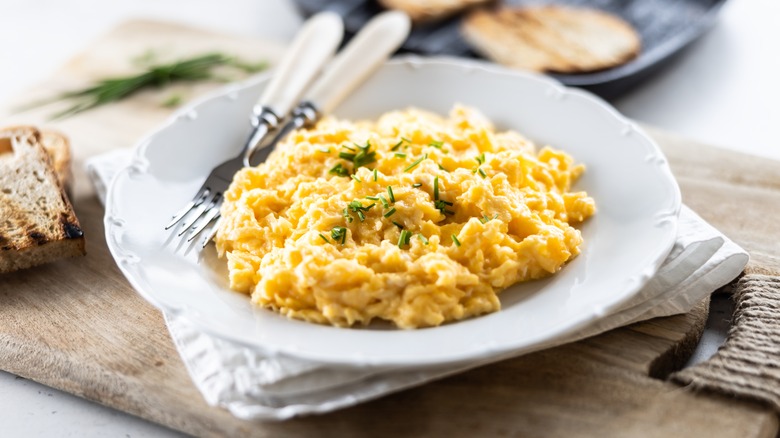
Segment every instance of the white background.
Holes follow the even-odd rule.
[[[626,116],[714,145],[780,160],[780,143],[777,139],[780,92],[780,3],[776,0],[731,0],[724,8],[715,28],[694,44],[657,76],[613,103]],[[292,37],[301,21],[289,0],[135,0],[112,1],[84,0],[0,0],[3,12],[0,28],[0,102],[42,80],[90,42],[123,20],[131,18],[153,18],[184,22],[213,30],[285,41]],[[0,371],[0,435],[12,437],[44,436],[73,437],[111,436],[124,437],[179,436],[175,432]]]

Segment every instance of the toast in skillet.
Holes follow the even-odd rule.
[[[503,7],[495,10],[481,9],[473,11],[463,20],[462,33],[471,46],[480,54],[496,62],[510,67],[541,72],[578,73],[600,70],[620,65],[637,56],[641,48],[640,37],[630,24],[611,14],[597,10],[556,6],[531,6],[518,8]]]
[[[488,4],[494,0],[388,0],[379,0],[379,3],[386,8],[400,10],[406,13],[414,23],[421,23],[437,21],[444,19],[470,8]]]

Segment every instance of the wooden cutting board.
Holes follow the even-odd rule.
[[[152,47],[166,55],[193,54],[215,49],[253,59],[276,60],[283,49],[279,44],[219,35],[166,23],[133,21],[116,28],[46,81],[0,111],[0,124],[31,123],[57,128],[71,137],[75,156],[75,207],[87,237],[88,256],[0,277],[0,368],[167,426],[199,436],[515,436],[701,436],[774,437],[779,423],[772,411],[759,405],[711,394],[697,394],[663,379],[687,360],[702,331],[707,311],[707,302],[689,314],[653,320],[616,330],[581,342],[494,364],[334,413],[277,423],[252,423],[238,420],[222,409],[208,406],[190,381],[170,339],[160,313],[136,294],[117,269],[106,247],[103,234],[102,209],[83,171],[84,159],[101,152],[130,146],[170,115],[160,104],[171,91],[146,91],[129,100],[55,123],[44,121],[52,109],[10,115],[8,108],[131,69],[130,59]],[[681,185],[685,202],[751,252],[754,262],[770,270],[780,267],[775,241],[780,240],[780,223],[771,220],[773,207],[780,204],[780,163],[702,146],[652,130],[669,157]],[[219,85],[204,84],[178,89],[193,96]]]

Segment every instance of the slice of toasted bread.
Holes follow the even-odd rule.
[[[379,0],[379,3],[386,8],[400,10],[406,13],[414,23],[420,23],[438,21],[456,14],[470,8],[488,4],[494,0]]]
[[[640,37],[630,24],[611,14],[597,10],[552,6],[535,6],[515,8],[501,8],[493,11],[483,9],[472,12],[463,22],[462,33],[475,50],[487,58],[508,66],[527,70],[566,73],[579,73],[599,70],[618,66],[637,56],[641,48]]]
[[[41,139],[41,144],[50,156],[54,169],[62,186],[70,197],[72,194],[72,181],[73,179],[71,167],[71,159],[70,144],[68,138],[64,135],[58,132],[44,129],[40,131]]]
[[[50,157],[41,144],[41,134],[33,127],[14,127],[0,130],[0,273],[8,272],[50,262],[58,259],[86,254],[84,236],[70,202],[58,179]]]

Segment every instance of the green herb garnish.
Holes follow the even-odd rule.
[[[403,137],[402,139],[391,148],[391,152],[392,150],[394,152],[398,150],[403,143],[404,141]]]
[[[320,238],[326,242],[326,243],[330,243],[330,242],[322,233],[318,233]]]
[[[353,180],[357,182],[362,183],[362,181],[355,175],[350,175],[350,176]]]
[[[404,172],[408,172],[409,171],[418,165],[424,160],[427,159],[427,154],[426,154],[422,157],[421,157],[408,166],[404,169]]]
[[[483,178],[487,178],[487,175],[485,171],[480,167],[479,169],[478,167],[478,172],[482,177]]]
[[[346,177],[350,175],[349,169],[345,168],[341,163],[337,163],[336,165],[329,170],[329,174],[334,174],[342,177]]]
[[[395,199],[392,188],[391,186],[387,186],[387,192],[391,202],[395,203]]]
[[[420,232],[418,235],[418,239],[422,241],[425,245],[427,245],[429,244],[429,240],[423,235]]]
[[[378,198],[385,208],[387,208],[389,207],[389,203],[388,202],[384,197],[385,196],[380,195]]]
[[[343,211],[343,215],[347,221],[349,223],[353,222],[353,219],[349,212],[348,208],[344,208]]]
[[[376,201],[380,199],[378,197],[370,196],[366,196],[365,198],[367,199]]]
[[[461,245],[460,241],[458,239],[455,234],[452,234],[451,237],[452,241],[454,242],[456,246],[460,247]]]
[[[376,168],[374,168],[373,171],[373,181],[376,182],[378,177],[378,173]]]
[[[365,215],[364,212],[368,211],[376,205],[373,203],[367,206],[363,206],[361,202],[357,199],[350,202],[347,207],[348,209],[357,214],[358,218],[362,223],[365,219]]]
[[[353,171],[356,171],[360,167],[376,162],[376,152],[370,150],[371,146],[369,141],[364,145],[359,145],[355,144],[359,150],[356,152],[340,152],[338,157],[350,161],[353,163]],[[346,146],[341,146],[354,151],[356,150]]]
[[[422,183],[415,183],[411,186],[414,188],[418,188],[422,186]]]
[[[479,164],[480,165],[484,164],[486,160],[485,155],[486,154],[482,153],[481,154],[475,157],[475,158]]]
[[[395,221],[391,221],[393,222],[391,223],[400,229],[403,229],[404,227],[404,225],[399,223]]]
[[[401,158],[406,158],[407,155],[404,153],[397,152],[393,155],[396,157]]]
[[[438,166],[440,170],[442,170],[449,173],[449,171],[440,164],[437,163]]]
[[[401,137],[401,141],[402,140],[408,143],[412,143],[410,139],[409,141],[409,139],[405,137]]]
[[[393,207],[385,213],[384,214],[383,216],[386,218],[388,218],[398,211]]]
[[[439,199],[439,177],[437,176],[436,175],[434,179],[433,190],[434,200],[438,201]]]
[[[442,200],[438,200],[434,202],[435,208],[437,208],[442,214],[449,215],[454,215],[454,211],[447,209],[448,206],[452,206],[454,204],[453,203]]]
[[[434,147],[440,149],[442,148],[443,142],[441,141],[432,141],[429,145]]]
[[[398,242],[398,247],[402,249],[404,245],[405,246],[409,245],[410,239],[412,235],[412,233],[408,230],[401,230],[401,231]]]
[[[491,218],[486,215],[483,215],[483,217],[479,219],[481,223],[485,224],[486,223],[497,218],[498,216],[498,214],[496,214]]]
[[[338,227],[334,227],[331,231],[331,236],[333,240],[338,242],[344,245],[347,234],[347,229],[344,227],[336,226]]]

